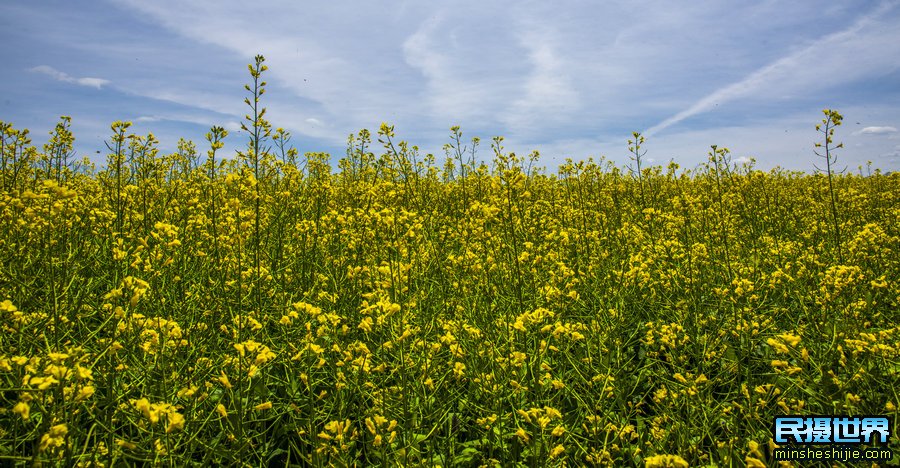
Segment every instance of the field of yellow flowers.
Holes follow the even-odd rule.
[[[773,418],[785,414],[890,415],[896,428],[900,366],[900,179],[897,174],[835,175],[837,209],[835,219],[826,176],[735,166],[724,148],[712,148],[709,165],[690,171],[671,165],[630,171],[603,161],[567,162],[554,174],[534,167],[536,155],[525,158],[504,151],[502,138],[492,140],[490,163],[476,163],[476,139],[463,145],[459,129],[453,127],[445,165],[394,137],[392,126],[381,125],[379,156],[367,130],[350,137],[347,154],[332,171],[326,154],[297,154],[286,131],[269,126],[260,103],[264,67],[259,59],[251,69],[247,150],[235,157],[220,154],[226,131],[214,126],[204,150],[182,140],[175,155],[159,154],[155,137],[130,134],[128,123],[113,123],[108,162],[102,169],[69,161],[74,138],[64,117],[43,149],[32,147],[27,133],[1,123],[0,219],[0,464],[68,466],[286,466],[779,466],[771,457]]]

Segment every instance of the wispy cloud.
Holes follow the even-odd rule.
[[[110,84],[110,81],[102,78],[86,77],[79,78],[71,76],[48,65],[41,65],[29,69],[29,71],[47,75],[58,81],[77,84],[83,86],[99,89],[106,85]]]
[[[849,27],[841,31],[827,35],[798,50],[783,57],[757,70],[741,80],[719,89],[701,99],[686,109],[647,129],[644,133],[649,137],[691,117],[712,110],[717,106],[733,100],[751,95],[776,82],[813,83],[818,81],[820,86],[851,79],[856,76],[850,66],[833,74],[830,65],[843,58],[843,64],[858,68],[860,64],[853,64],[865,58],[858,55],[867,48],[880,49],[880,44],[866,44],[861,47],[860,39],[857,34],[896,5],[889,3],[883,3],[872,12],[862,17]],[[828,72],[822,73],[822,65],[829,67]],[[873,66],[871,62],[863,66]]]
[[[515,99],[508,113],[501,118],[514,133],[531,130],[534,126],[551,121],[559,121],[581,110],[577,91],[573,86],[569,71],[574,68],[567,65],[563,48],[559,46],[558,33],[548,26],[528,21],[523,26],[524,32],[519,35],[519,43],[526,51],[531,70],[524,84],[522,95]]]
[[[200,140],[213,123],[236,131],[247,110],[244,104],[247,62],[256,54],[266,55],[268,91],[263,100],[272,124],[292,132],[299,149],[343,154],[348,133],[377,128],[382,120],[394,125],[399,136],[425,151],[440,155],[451,125],[460,125],[468,137],[504,135],[506,148],[522,155],[539,148],[549,168],[568,156],[577,159],[604,153],[622,164],[629,162],[625,143],[633,130],[647,129],[654,134],[650,154],[659,161],[702,162],[711,142],[729,146],[737,158],[755,156],[765,168],[790,161],[794,168],[810,167],[810,145],[818,136],[813,130],[823,108],[837,108],[850,121],[900,129],[896,108],[900,92],[894,84],[900,76],[900,48],[885,46],[900,41],[900,0],[885,0],[881,7],[865,0],[846,0],[822,8],[813,2],[754,2],[701,0],[675,7],[663,0],[648,0],[639,8],[620,0],[605,3],[601,10],[586,2],[572,2],[563,9],[535,0],[486,2],[463,0],[448,5],[398,0],[359,5],[353,16],[336,3],[300,4],[292,0],[264,0],[265,18],[248,22],[245,1],[202,2],[109,0],[77,6],[67,2],[52,10],[25,3],[3,11],[23,28],[0,32],[9,47],[20,51],[0,73],[0,82],[19,90],[0,101],[6,118],[31,127],[52,127],[54,114],[111,121],[135,116],[136,131],[152,131],[172,147],[179,135]],[[846,144],[843,157],[874,159],[893,150],[900,133],[852,133],[866,125],[838,130]],[[79,145],[101,148],[106,129],[100,128],[79,139]],[[33,79],[39,73],[73,85],[50,88],[51,80]],[[228,141],[244,142],[243,132],[233,132]],[[491,152],[484,147],[479,156],[489,159]],[[84,93],[98,87],[108,92]]]
[[[182,114],[176,115],[144,115],[134,118],[134,122],[150,123],[157,122],[165,122],[188,123],[209,127],[215,125],[219,125],[218,120],[210,116],[192,115],[186,115]],[[233,126],[237,126],[238,129],[240,124],[232,121],[229,124],[233,123]]]
[[[877,135],[897,133],[898,132],[897,128],[889,126],[868,126],[870,127],[865,127],[853,133],[853,135]]]
[[[506,50],[509,46],[503,39],[490,44],[480,44],[465,36],[470,31],[456,24],[458,20],[454,13],[441,10],[421,21],[415,31],[404,38],[401,46],[405,64],[425,82],[420,84],[418,93],[426,108],[427,114],[434,120],[443,119],[446,126],[462,121],[475,121],[485,124],[492,116],[492,112],[504,105],[513,83],[503,81],[506,77],[500,73],[492,73],[486,70],[490,65],[473,59],[479,52],[484,57],[497,56],[496,49]]]

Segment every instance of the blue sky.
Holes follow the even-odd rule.
[[[71,1],[67,0],[5,1],[0,5],[0,43],[4,44],[4,67],[0,68],[0,119],[31,130],[36,144],[42,144],[60,115],[72,115],[79,156],[90,155],[101,163],[113,120],[132,120],[134,133],[155,133],[164,151],[173,151],[180,136],[205,149],[203,137],[212,124],[229,128],[228,149],[245,145],[246,135],[237,130],[243,116],[247,65],[257,53],[267,57],[269,89],[263,99],[271,124],[289,129],[300,152],[331,152],[333,162],[345,154],[347,135],[366,127],[374,132],[383,120],[394,125],[398,137],[442,158],[451,125],[461,125],[465,138],[482,137],[481,157],[490,158],[489,138],[504,135],[506,149],[524,155],[537,148],[542,154],[541,164],[553,171],[564,158],[605,157],[623,165],[628,162],[627,141],[633,130],[647,133],[647,158],[660,165],[672,159],[688,169],[705,160],[710,144],[729,147],[736,162],[753,156],[762,170],[774,167],[811,171],[822,161],[813,154],[813,144],[820,139],[814,128],[826,107],[840,110],[846,118],[836,137],[846,145],[838,152],[839,164],[852,170],[869,160],[881,170],[900,170],[900,2],[730,1],[564,2],[497,1],[269,2],[145,0]]]

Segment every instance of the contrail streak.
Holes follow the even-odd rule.
[[[804,57],[820,54],[832,44],[839,43],[849,38],[868,25],[875,19],[890,10],[894,5],[890,3],[883,3],[873,12],[862,17],[847,29],[825,36],[807,47],[781,58],[767,65],[752,73],[742,80],[719,89],[701,99],[688,108],[646,130],[643,134],[648,137],[653,135],[692,116],[711,110],[717,105],[749,94],[763,85],[774,76],[788,72],[798,62]]]

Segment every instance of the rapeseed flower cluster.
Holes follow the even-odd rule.
[[[265,86],[262,60],[250,67],[246,148],[236,158],[220,154],[227,130],[213,126],[204,149],[182,140],[173,154],[162,154],[156,137],[131,134],[128,122],[114,122],[105,166],[49,164],[72,140],[63,121],[45,152],[32,146],[27,132],[0,122],[0,260],[0,444],[13,456],[76,466],[89,463],[226,464],[241,459],[251,464],[503,466],[512,465],[769,466],[771,449],[757,442],[779,414],[896,414],[900,295],[900,193],[897,175],[838,175],[833,182],[842,207],[834,218],[821,176],[734,164],[720,147],[706,166],[623,168],[608,160],[568,161],[554,171],[539,167],[540,154],[515,155],[495,137],[486,158],[453,127],[444,162],[400,140],[388,124],[349,136],[347,155],[332,167],[327,154],[296,151],[285,129],[272,128],[258,104]]]

